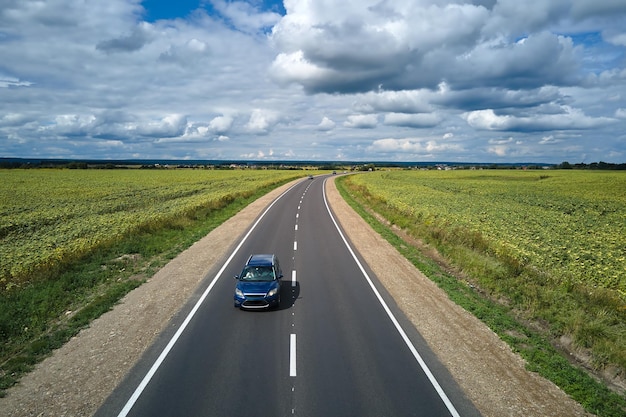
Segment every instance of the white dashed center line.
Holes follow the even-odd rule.
[[[290,377],[295,377],[296,375],[296,334],[291,334],[290,337]]]

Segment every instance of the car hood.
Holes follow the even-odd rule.
[[[239,288],[242,292],[247,293],[261,293],[265,294],[273,288],[279,285],[277,280],[269,281],[243,281],[239,280],[237,284],[237,288]]]

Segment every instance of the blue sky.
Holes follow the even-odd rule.
[[[626,162],[626,3],[621,0],[325,0],[248,1],[216,0],[175,1],[142,0],[46,0],[0,0],[0,157],[138,159],[354,160],[484,162]]]
[[[162,19],[187,18],[193,10],[202,9],[210,13],[214,11],[211,2],[199,0],[178,0],[174,1],[156,0],[147,0],[142,2],[145,13],[144,17],[146,21],[151,22]],[[282,1],[269,1],[250,2],[260,9],[277,12],[284,15],[285,11]]]
[[[152,0],[147,0],[141,3],[146,11],[145,16],[146,21],[153,22],[160,19],[185,18],[193,11],[200,7],[200,0],[180,0],[174,1]]]

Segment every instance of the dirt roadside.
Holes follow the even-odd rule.
[[[147,282],[127,295],[114,309],[103,315],[29,373],[0,400],[0,416],[23,417],[91,416],[113,390],[193,292],[214,263],[222,258],[234,239],[241,235],[264,208],[291,184],[273,191],[250,205],[170,262]],[[391,295],[470,399],[485,417],[504,417],[591,416],[555,385],[524,368],[524,361],[479,320],[449,300],[445,293],[416,269],[362,220],[339,196],[333,181],[327,181],[327,195],[332,208],[351,241]]]

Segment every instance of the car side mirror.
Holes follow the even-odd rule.
[[[239,280],[239,276],[237,275],[235,275],[234,278],[235,280]]]

